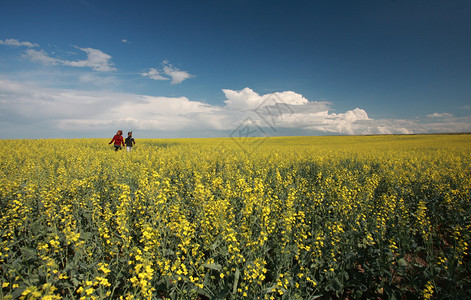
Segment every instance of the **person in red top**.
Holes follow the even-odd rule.
[[[118,130],[117,133],[109,143],[110,144],[114,142],[115,151],[120,150],[122,149],[120,145],[125,146],[124,140],[122,136],[122,130]]]

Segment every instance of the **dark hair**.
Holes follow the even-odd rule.
[[[129,130],[128,135],[133,133],[131,132],[133,131],[130,131]]]

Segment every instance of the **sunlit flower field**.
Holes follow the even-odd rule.
[[[1,140],[0,205],[0,299],[393,299],[459,299],[471,297],[471,266],[469,248],[471,241],[471,135],[426,135],[419,136],[308,137],[138,140],[133,152],[114,151],[106,139],[49,140]]]

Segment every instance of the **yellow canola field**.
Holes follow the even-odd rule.
[[[105,139],[49,140],[1,140],[0,205],[0,299],[335,299],[471,298],[471,266],[469,248],[471,230],[471,135],[419,135],[412,136],[308,137],[138,140],[133,152],[114,151]]]

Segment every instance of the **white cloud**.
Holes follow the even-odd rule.
[[[310,102],[301,95],[291,91],[286,91],[281,93],[277,92],[261,96],[255,92],[251,89],[247,87],[242,90],[238,91],[227,89],[222,89],[227,99],[225,102],[228,107],[236,109],[241,109],[245,110],[252,109],[256,109],[261,107],[266,106],[272,105],[276,103],[287,105],[299,105],[306,104]]]
[[[343,112],[330,113],[333,103],[308,101],[301,95],[291,91],[259,95],[248,88],[238,91],[226,89],[224,93],[227,97],[224,106],[211,105],[184,97],[156,97],[143,95],[103,92],[86,92],[74,90],[44,88],[16,81],[7,80],[0,78],[0,118],[2,125],[2,137],[12,132],[24,134],[18,137],[76,137],[78,132],[84,137],[111,134],[117,129],[136,130],[136,135],[154,137],[165,135],[169,137],[192,137],[198,132],[202,134],[213,133],[213,136],[229,136],[244,120],[248,120],[264,130],[269,136],[278,135],[284,129],[305,134],[381,134],[471,131],[471,117],[443,119],[429,118],[409,120],[386,119],[376,120],[370,118],[364,109],[357,108]],[[52,136],[44,136],[44,132],[48,133]]]
[[[39,45],[38,44],[25,41],[21,42],[19,40],[15,39],[8,39],[4,40],[0,40],[0,45],[5,45],[9,46],[20,47],[22,46],[30,48],[35,47],[39,47]]]
[[[319,130],[323,131],[346,134],[353,134],[357,133],[362,126],[361,124],[357,124],[357,121],[361,121],[370,120],[365,110],[358,108],[353,109],[355,110],[350,110],[344,113],[336,114],[334,113],[327,116],[325,126],[319,127]]]
[[[428,114],[427,117],[430,118],[449,118],[453,117],[453,114],[447,113],[431,113],[433,114]]]
[[[463,117],[455,117],[448,119],[444,120],[441,122],[425,122],[417,125],[416,133],[423,133],[446,132],[450,132],[448,133],[457,132],[471,132],[471,116],[465,116]]]
[[[105,53],[100,50],[91,48],[82,48],[76,47],[83,51],[87,54],[87,59],[83,60],[66,60],[50,56],[46,51],[42,50],[38,50],[28,49],[24,56],[30,59],[30,60],[40,62],[46,65],[62,65],[76,67],[88,67],[95,71],[105,72],[116,71],[111,60],[111,56]]]
[[[186,71],[183,71],[173,66],[167,62],[166,62],[164,66],[163,70],[166,75],[170,76],[172,80],[171,83],[174,84],[178,84],[182,82],[187,79],[194,77],[194,75],[192,75]]]
[[[63,60],[61,61],[64,65],[78,67],[89,67],[95,71],[106,72],[113,71],[117,70],[113,66],[113,62],[110,62],[111,56],[105,53],[100,50],[91,48],[82,48],[76,47],[79,49],[87,53],[87,59],[83,60],[73,61]]]
[[[133,94],[98,92],[84,92],[72,90],[48,89],[22,83],[0,79],[0,104],[2,108],[0,119],[14,127],[22,124],[30,125],[33,129],[38,123],[46,122],[49,129],[68,131],[80,130],[85,131],[100,129],[101,130],[113,130],[117,127],[125,126],[142,130],[153,130],[174,132],[180,130],[186,130],[190,128],[203,128],[211,129],[218,128],[220,116],[216,113],[220,108],[195,101],[191,101],[185,97],[153,97]],[[34,130],[41,130],[39,127]]]
[[[355,134],[360,129],[364,130],[362,126],[356,123],[360,121],[370,120],[365,110],[358,108],[342,113],[329,113],[331,103],[325,102],[310,102],[300,94],[291,91],[279,92],[262,95],[260,95],[249,88],[245,88],[239,91],[224,89],[223,92],[228,100],[225,101],[227,108],[245,112],[250,114],[251,120],[256,119],[258,126],[263,127],[275,128],[277,127],[312,130],[329,133],[348,134]]]
[[[130,42],[126,39],[122,39],[121,42],[124,43],[128,43]]]
[[[32,61],[37,62],[39,62],[45,65],[56,65],[62,63],[59,59],[51,57],[43,50],[39,50],[28,49],[26,52],[24,56]]]
[[[283,127],[304,129],[336,134],[367,134],[372,132],[367,131],[369,127],[357,122],[360,121],[366,121],[371,120],[368,116],[365,110],[358,108],[342,113],[329,113],[328,108],[325,104],[317,106],[318,110],[311,108],[309,112],[298,112],[284,115],[277,121],[277,125]]]
[[[287,128],[304,132],[358,135],[371,134],[403,134],[445,132],[471,132],[471,116],[457,118],[447,113],[428,115],[429,119],[420,120],[380,119],[376,120],[369,117],[365,109],[357,108],[341,113],[331,113],[333,104],[325,101],[319,102],[309,101],[300,94],[290,91],[260,95],[249,88],[238,91],[227,89],[223,90],[226,97],[226,107],[232,111],[243,111],[250,116],[250,120],[255,122],[257,126],[271,128]],[[440,117],[439,121],[430,122],[430,117],[433,121]]]
[[[178,84],[182,82],[187,79],[194,77],[195,76],[185,71],[183,71],[171,65],[168,61],[163,61],[163,70],[161,71],[155,68],[150,68],[147,72],[141,73],[142,76],[147,77],[154,80],[171,80],[171,84]],[[166,76],[161,75],[163,71]]]
[[[150,68],[148,72],[141,73],[141,75],[145,77],[149,77],[150,79],[157,80],[169,80],[169,78],[162,76],[158,70],[154,68]]]

